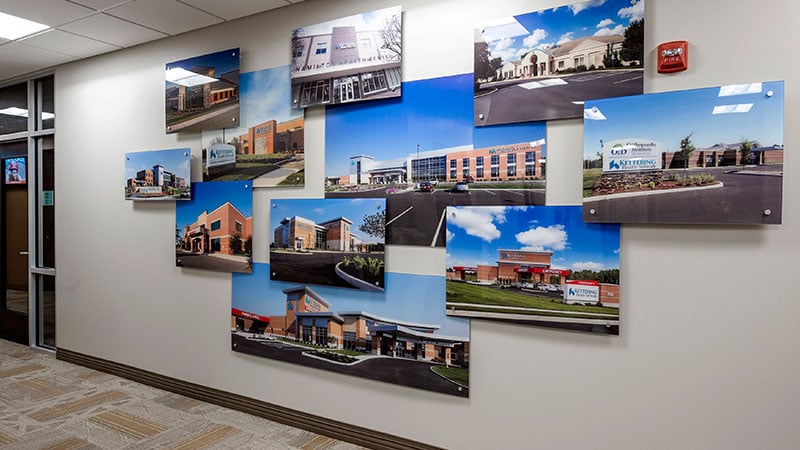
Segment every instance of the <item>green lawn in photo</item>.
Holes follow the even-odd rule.
[[[235,167],[222,171],[216,172],[210,179],[216,181],[235,181],[250,180],[256,178],[280,168],[280,163],[286,160],[292,159],[294,155],[286,154],[274,154],[242,155],[236,155],[236,162]]]
[[[435,366],[431,369],[436,373],[463,386],[469,386],[469,373],[468,369],[453,367],[439,366]]]
[[[583,197],[585,198],[591,196],[595,186],[600,177],[602,173],[602,169],[596,168],[592,169],[584,169],[583,174]]]
[[[278,186],[304,186],[304,171],[300,169],[297,173],[290,175],[278,183]]]
[[[558,298],[524,294],[508,289],[501,289],[494,287],[469,284],[461,282],[447,281],[446,286],[446,303],[466,303],[473,304],[478,308],[482,305],[494,305],[551,310],[555,313],[560,312],[577,312],[605,314],[619,316],[618,308],[610,308],[599,306],[570,305],[561,303]],[[493,312],[504,312],[498,309],[486,309]],[[513,313],[525,313],[516,310],[506,312]],[[541,315],[545,314],[535,313]]]

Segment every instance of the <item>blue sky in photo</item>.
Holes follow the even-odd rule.
[[[174,149],[136,152],[125,153],[125,179],[135,178],[138,171],[146,169],[151,169],[156,165],[161,165],[168,171],[184,179],[188,185],[191,181],[190,173],[191,159],[191,148]]]
[[[546,49],[570,40],[593,35],[622,35],[630,22],[644,17],[644,0],[633,1],[629,0],[593,0],[529,13],[484,23],[489,39],[483,38],[489,42],[491,57],[501,57],[504,62],[519,60],[523,53],[535,48]],[[512,23],[515,25],[496,28],[500,23]]]
[[[386,293],[376,293],[343,288],[314,285],[310,288],[331,304],[331,311],[338,312],[363,311],[385,318],[441,326],[437,333],[448,336],[469,337],[469,319],[447,317],[445,311],[445,278],[440,276],[416,275],[386,272]],[[269,279],[269,264],[253,263],[253,274],[234,273],[232,279],[232,307],[241,310],[265,316],[285,315],[285,295],[281,290],[303,286],[299,283],[275,281]]]
[[[252,183],[248,181],[231,181],[227,182],[198,182],[192,183],[192,196],[191,201],[176,202],[176,227],[180,229],[182,234],[185,226],[194,223],[203,211],[211,212],[228,201],[246,217],[252,217]]]
[[[382,198],[326,198],[321,199],[294,199],[272,200],[270,211],[270,239],[272,239],[272,232],[279,226],[282,219],[293,216],[299,216],[313,221],[318,224],[344,216],[352,222],[351,232],[367,243],[383,243],[384,239],[369,235],[357,229],[363,224],[364,217],[386,209],[386,200]]]
[[[289,65],[271,68],[240,74],[240,126],[236,128],[225,129],[225,142],[229,142],[233,137],[237,137],[246,133],[248,128],[274,119],[279,123],[303,116],[303,109],[291,109],[291,85]],[[213,138],[223,136],[222,130],[204,131],[202,135],[203,147],[207,148]]]
[[[511,250],[553,251],[550,267],[573,270],[599,270],[619,268],[620,228],[618,224],[595,224],[583,223],[581,206],[524,206],[520,207],[490,206],[468,206],[464,207],[448,207],[446,223],[447,243],[447,267],[459,266],[496,265],[500,249]]]
[[[196,66],[207,66],[215,68],[214,76],[218,77],[230,71],[239,69],[240,55],[238,48],[234,48],[204,55],[193,57],[178,61],[171,62],[166,64],[166,70],[178,67],[189,70]],[[178,85],[168,82],[167,85],[176,86]]]
[[[474,90],[472,73],[403,83],[401,98],[345,105],[326,107],[325,176],[339,176],[348,174],[349,157],[362,154],[371,156],[377,161],[406,157],[417,152],[417,144],[421,152],[460,146],[472,146],[475,141],[474,148],[533,141],[546,138],[545,122],[524,123],[505,126],[474,128],[473,119]]]
[[[378,30],[382,28],[386,20],[393,15],[401,15],[401,6],[395,6],[340,18],[302,27],[297,29],[299,37],[309,36],[332,33],[333,27],[349,26],[353,26],[359,31],[367,31]]]
[[[635,138],[653,140],[660,143],[664,151],[679,151],[680,140],[692,132],[691,141],[699,149],[710,147],[717,143],[734,144],[746,139],[754,140],[763,145],[783,144],[784,85],[782,81],[762,83],[760,92],[735,95],[719,96],[722,88],[716,87],[587,101],[584,108],[591,110],[596,107],[606,120],[584,120],[584,158],[594,159],[600,150],[600,141],[609,142],[614,140]],[[751,110],[743,113],[712,114],[715,106],[744,104],[752,104]],[[770,98],[765,95],[768,91],[774,92]]]

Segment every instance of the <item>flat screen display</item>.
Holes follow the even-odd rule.
[[[27,184],[26,169],[26,157],[15,157],[13,158],[4,159],[4,176],[5,184]]]

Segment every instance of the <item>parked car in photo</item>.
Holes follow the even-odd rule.
[[[422,181],[419,185],[419,191],[424,192],[432,192],[433,190],[433,186],[431,182],[427,181]]]
[[[453,192],[460,193],[468,193],[469,191],[469,187],[467,182],[461,181],[455,184],[451,191]]]

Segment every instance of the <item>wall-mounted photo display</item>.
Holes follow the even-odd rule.
[[[295,29],[292,34],[291,63],[292,106],[302,108],[318,105],[329,105],[401,96],[402,17],[400,5],[337,19]]]
[[[176,266],[223,272],[252,273],[252,189],[249,181],[212,183],[198,182],[192,184],[192,199],[188,202],[176,203],[176,219],[175,238]]]
[[[580,206],[456,206],[447,208],[447,229],[446,306],[448,315],[454,316],[503,321],[607,334],[619,334],[620,281],[620,226],[616,224],[588,224],[583,222]]]
[[[239,48],[235,48],[168,63],[165,68],[165,111],[166,133],[185,132],[195,132],[210,129],[219,129],[229,127],[239,127],[239,65],[240,55]]]
[[[270,251],[271,279],[318,285],[326,285],[380,292],[385,289],[384,270],[386,203],[384,198],[361,198],[353,199],[341,198],[337,199],[298,199],[272,200],[270,211]]]
[[[639,94],[643,92],[644,42],[644,14],[645,0],[608,0],[583,2],[494,20],[475,29],[474,68],[474,125],[481,126],[508,123],[582,117],[583,105],[585,100]]]
[[[715,87],[591,101],[586,103],[584,126],[584,154],[583,217],[586,222],[714,224],[780,224],[782,220],[783,133],[784,87],[782,80]]]
[[[270,280],[271,266],[256,262],[252,275],[233,274],[231,321],[232,347],[234,351],[342,374],[462,397],[469,397],[469,319],[446,317],[444,307],[444,277],[434,276],[386,273],[386,293],[359,291]]]
[[[202,135],[203,157],[203,181],[225,181],[252,180],[253,187],[302,187],[304,183],[305,160],[304,155],[304,122],[303,109],[291,109],[289,65],[244,73],[240,77],[240,100],[241,122],[218,130],[204,131]]]
[[[343,106],[326,110],[326,198],[383,197],[387,202],[387,243],[393,245],[445,246],[444,215],[446,205],[464,205],[545,204],[546,128],[543,122],[510,124],[476,129],[471,122],[472,75],[465,74],[404,83],[402,98],[385,102]]]
[[[165,201],[176,200],[191,200],[191,148],[179,148],[175,149],[135,152],[125,153],[125,200]]]
[[[26,165],[27,157],[14,157],[12,158],[8,158],[3,160],[4,174],[4,182],[6,185],[21,184],[27,184],[27,174]]]

